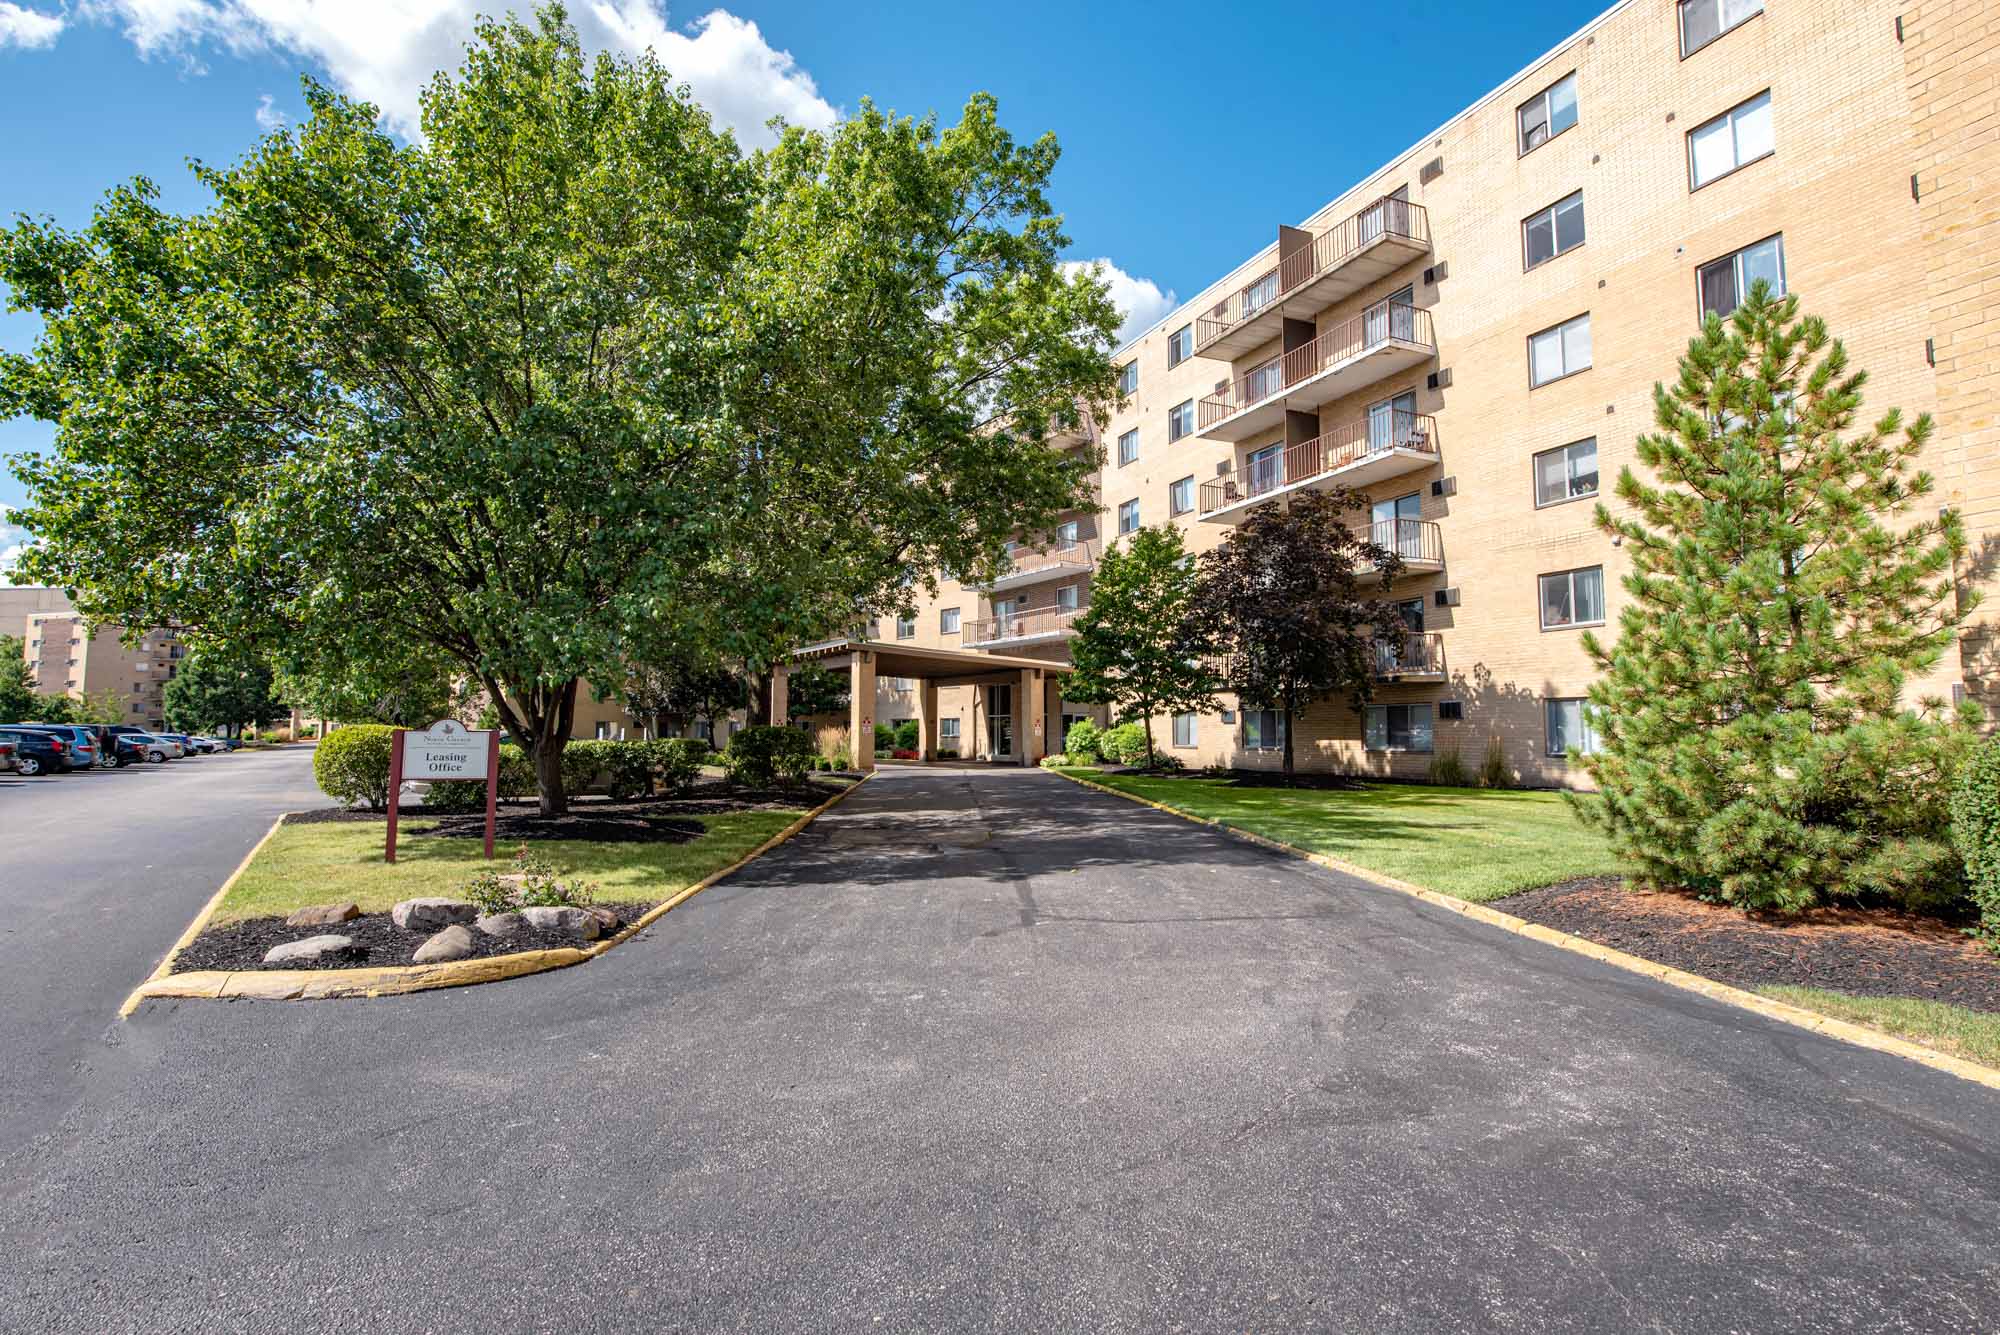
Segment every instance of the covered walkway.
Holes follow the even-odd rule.
[[[840,639],[803,647],[772,672],[770,718],[785,719],[789,712],[789,671],[808,663],[830,670],[847,669],[850,689],[850,733],[855,765],[864,770],[875,769],[873,746],[861,742],[874,736],[878,677],[906,678],[918,682],[919,760],[928,761],[938,758],[939,688],[970,685],[980,689],[981,700],[992,700],[994,687],[1004,688],[1009,707],[1005,714],[991,714],[992,726],[1006,728],[1008,745],[993,749],[1017,757],[1019,765],[1034,766],[1047,754],[1052,718],[1060,720],[1062,679],[1072,671],[1068,664],[973,651],[910,646],[864,639]]]

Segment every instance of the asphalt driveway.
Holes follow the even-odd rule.
[[[0,1167],[0,1322],[21,1330],[1371,1330],[1979,1331],[2000,1328],[2000,1095],[1898,1059],[1824,1040],[1478,924],[1037,772],[888,771],[799,839],[672,913],[647,936],[586,967],[460,992],[342,1003],[153,1003],[120,1029],[68,1118]]]

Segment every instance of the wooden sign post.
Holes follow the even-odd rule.
[[[490,860],[494,854],[499,754],[494,730],[469,730],[455,720],[445,718],[422,730],[396,729],[392,735],[385,862],[395,863],[401,786],[406,778],[432,781],[484,779],[486,787],[484,857]]]

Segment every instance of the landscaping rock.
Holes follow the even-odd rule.
[[[470,923],[479,915],[474,905],[465,901],[444,897],[423,897],[398,902],[391,911],[392,920],[396,926],[403,929],[430,932],[446,926]]]
[[[601,935],[609,935],[616,932],[622,924],[617,912],[607,908],[591,907],[584,910],[599,921]]]
[[[511,937],[523,930],[524,922],[520,913],[511,911],[481,916],[473,924],[477,931],[488,937],[503,938]]]
[[[464,959],[475,951],[476,943],[472,930],[464,925],[451,925],[437,932],[416,949],[412,957],[413,964],[424,964]]]
[[[522,918],[531,926],[543,931],[560,932],[576,936],[583,940],[594,940],[601,934],[602,926],[599,919],[586,909],[563,906],[533,906],[520,910]]]
[[[285,920],[286,927],[336,926],[361,916],[361,911],[357,904],[350,903],[308,906],[292,912]]]
[[[358,953],[353,938],[344,935],[324,934],[274,946],[264,955],[264,964],[277,964],[318,961],[330,955],[352,955]]]

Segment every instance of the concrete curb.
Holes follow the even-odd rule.
[[[531,951],[435,964],[328,970],[206,970],[170,975],[172,960],[202,931],[228,891],[283,821],[276,822],[197,916],[151,976],[134,989],[119,1011],[120,1018],[129,1017],[143,1001],[157,998],[303,1000],[385,996],[498,981],[584,963],[633,938],[676,907],[799,834],[816,819],[859,789],[870,776],[865,776],[803,814],[789,826],[726,867],[681,890],[611,936],[584,946]]]
[[[1755,1014],[1868,1049],[1899,1056],[1992,1089],[2000,1090],[2000,1071],[1874,1029],[1769,998],[1516,917],[1485,905],[1462,900],[1360,866],[1326,854],[1314,853],[1237,827],[1224,821],[1213,820],[1079,776],[1056,770],[1058,777],[1217,830],[1248,843],[1290,855],[1424,901],[1482,923],[1623,969]]]

